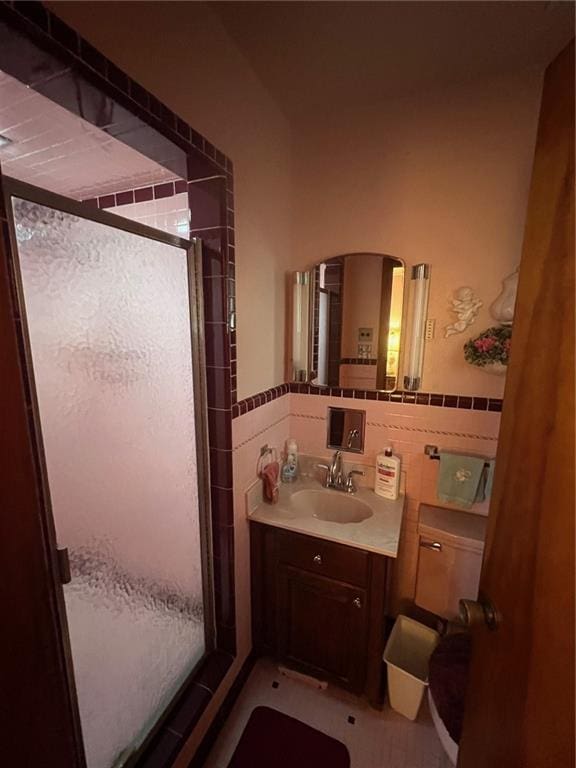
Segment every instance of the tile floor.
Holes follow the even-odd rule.
[[[226,768],[238,741],[253,709],[260,705],[269,706],[296,718],[345,743],[351,756],[351,768],[449,768],[450,764],[444,754],[433,725],[425,701],[422,707],[417,722],[412,722],[391,710],[387,703],[381,712],[372,709],[365,701],[330,685],[326,690],[318,690],[302,682],[281,675],[272,661],[264,659],[257,663],[207,760],[204,768]],[[349,717],[354,718],[354,723],[349,722]]]

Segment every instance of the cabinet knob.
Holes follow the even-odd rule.
[[[316,554],[313,559],[313,562],[317,565],[321,565],[322,563],[322,558],[320,554]]]
[[[357,597],[353,600],[353,604],[355,608],[361,609],[362,607],[362,602],[360,598],[358,597]]]

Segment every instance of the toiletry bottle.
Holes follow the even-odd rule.
[[[286,459],[282,468],[282,481],[286,483],[292,482],[297,478],[298,466],[298,449],[296,441],[291,438],[286,443]]]
[[[391,447],[386,447],[384,452],[377,455],[376,460],[375,487],[375,493],[385,498],[393,500],[397,499],[399,490],[401,461],[399,457],[393,455]]]

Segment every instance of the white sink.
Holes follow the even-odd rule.
[[[373,516],[373,512],[369,505],[358,499],[338,491],[305,489],[294,493],[291,498],[291,505],[297,513],[304,515],[310,515],[320,520],[342,524],[359,523]]]

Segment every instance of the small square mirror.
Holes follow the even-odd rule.
[[[353,409],[349,409],[333,407],[328,408],[327,448],[357,453],[363,453],[364,447],[365,421],[365,411]]]

